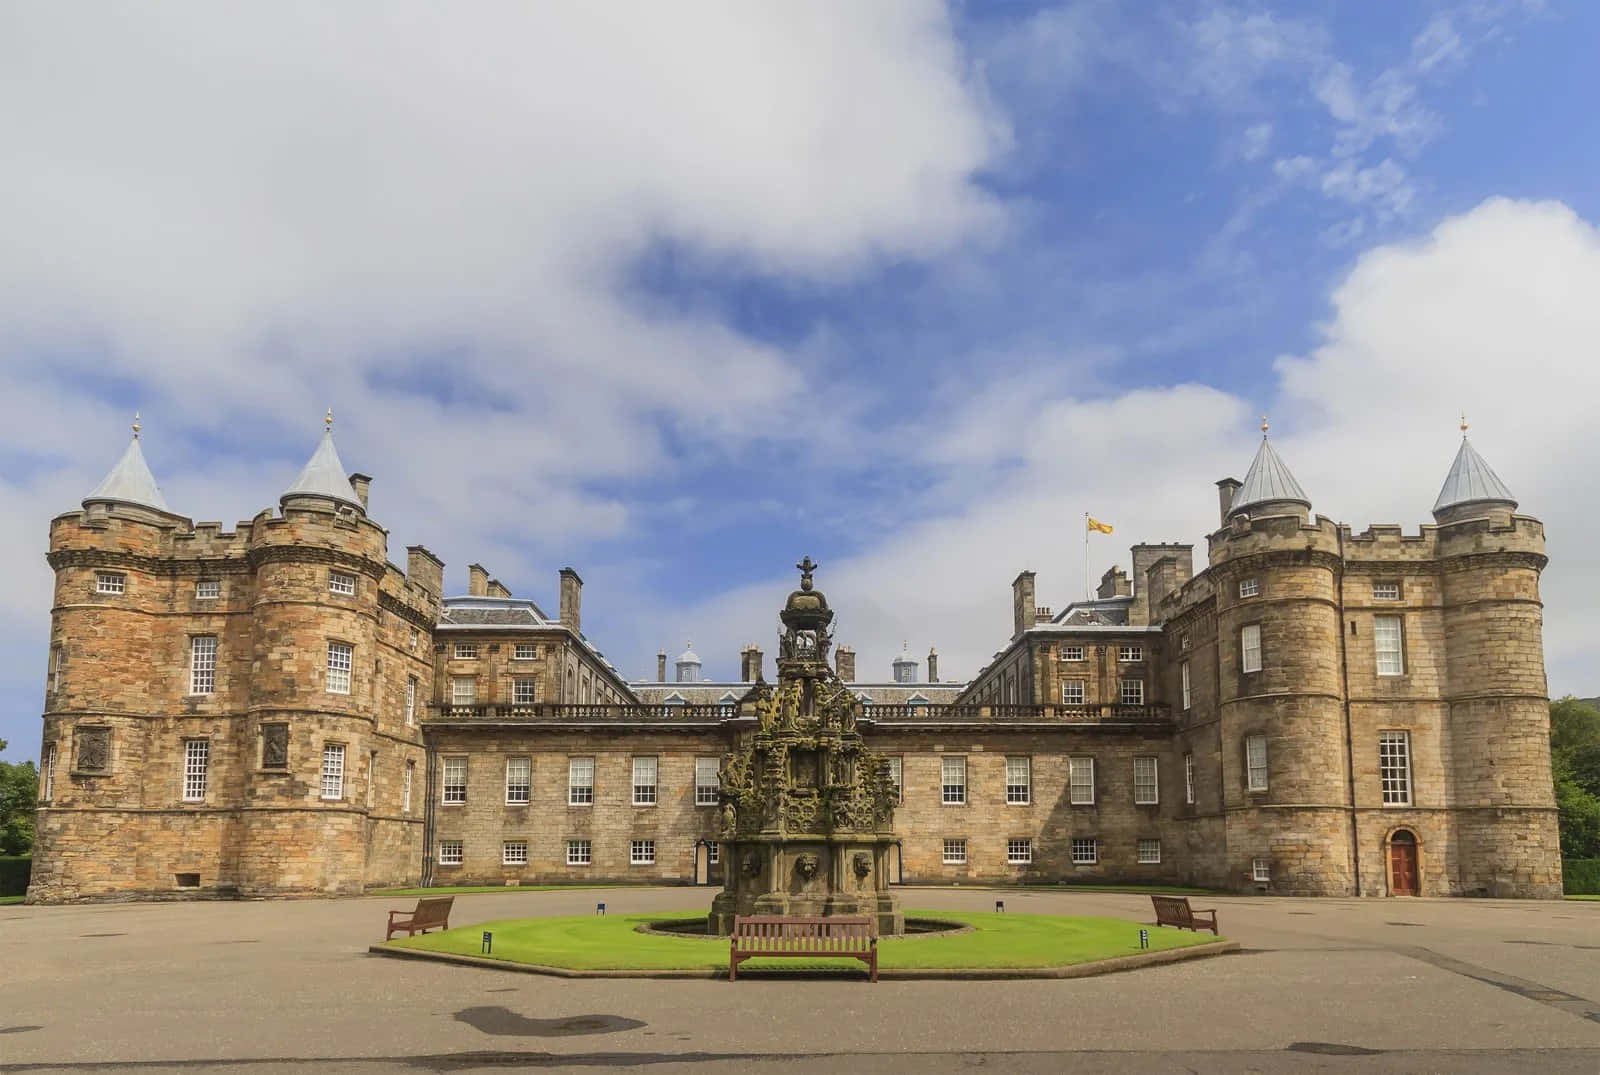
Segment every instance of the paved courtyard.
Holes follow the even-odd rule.
[[[856,980],[578,981],[372,957],[364,949],[382,936],[385,909],[410,900],[368,897],[352,900],[0,908],[0,1071],[197,1071],[462,1072],[521,1066],[554,1071],[588,1071],[612,1065],[658,1074],[741,1070],[923,1072],[985,1068],[1002,1071],[1482,1071],[1600,1072],[1600,902],[1531,903],[1510,901],[1215,899],[1225,934],[1244,943],[1240,954],[1090,979],[1006,982],[863,982]],[[457,896],[453,926],[506,917],[590,912],[598,898],[616,912],[701,910],[711,899],[710,889],[654,888]],[[904,889],[907,908],[989,909],[998,894],[1012,911],[1149,918],[1148,897],[959,889]]]

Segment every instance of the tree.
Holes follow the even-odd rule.
[[[31,853],[34,836],[34,822],[38,793],[38,773],[33,762],[11,763],[0,761],[0,855],[26,855]],[[6,740],[0,739],[0,754],[7,746]]]
[[[1600,711],[1586,702],[1568,696],[1552,703],[1550,736],[1553,774],[1558,811],[1561,849],[1565,858],[1600,858]]]

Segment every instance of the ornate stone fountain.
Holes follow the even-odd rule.
[[[888,889],[895,793],[888,762],[868,751],[857,725],[862,706],[828,664],[833,614],[823,594],[813,588],[812,572],[818,567],[808,556],[799,565],[801,588],[790,594],[783,612],[776,688],[760,680],[741,702],[740,711],[754,726],[738,731],[734,750],[722,759],[724,890],[714,899],[708,923],[711,933],[730,934],[736,914],[874,915],[881,936],[904,933],[904,916],[897,896]]]

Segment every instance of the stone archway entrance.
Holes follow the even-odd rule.
[[[1414,833],[1406,829],[1398,829],[1389,837],[1388,848],[1390,883],[1390,894],[1396,896],[1416,896],[1420,894],[1420,867],[1417,841]]]

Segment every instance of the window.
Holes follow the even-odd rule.
[[[508,758],[506,772],[506,804],[511,805],[527,805],[530,800],[531,776],[531,758]]]
[[[720,785],[718,759],[713,757],[695,758],[695,806],[718,806]]]
[[[215,600],[220,598],[220,580],[201,580],[196,582],[195,596],[196,600]]]
[[[1085,701],[1085,681],[1080,679],[1062,681],[1062,702],[1066,705],[1083,705]]]
[[[1143,660],[1143,653],[1142,646],[1136,645],[1123,645],[1119,647],[1118,658],[1119,662],[1134,662]]]
[[[1265,735],[1252,735],[1246,737],[1247,789],[1251,791],[1266,791],[1268,786],[1267,740]]]
[[[1409,733],[1405,731],[1381,731],[1379,735],[1379,771],[1383,805],[1411,805],[1411,778],[1409,758]]]
[[[454,676],[451,683],[451,701],[453,706],[471,706],[476,704],[477,696],[477,678],[473,676]]]
[[[713,841],[707,843],[707,861],[708,865],[718,865],[720,861],[720,843]]]
[[[51,691],[61,691],[67,658],[67,652],[65,646],[59,644],[52,647],[51,654]]]
[[[409,814],[411,809],[412,790],[413,784],[415,762],[407,761],[404,768],[402,794],[402,812]]]
[[[1006,804],[1028,804],[1031,800],[1031,759],[1025,755],[1020,757],[1007,757],[1005,761],[1006,771]]]
[[[1186,754],[1184,758],[1185,782],[1185,802],[1192,806],[1195,802],[1195,777],[1194,754]]]
[[[1190,710],[1192,702],[1191,687],[1191,666],[1189,661],[1183,661],[1180,665],[1181,695],[1182,709],[1186,711]]]
[[[1241,670],[1246,673],[1261,671],[1261,629],[1259,624],[1250,624],[1241,628]]]
[[[1142,864],[1159,864],[1161,860],[1160,839],[1142,839],[1137,840],[1137,863]]]
[[[191,641],[191,695],[208,695],[214,693],[217,649],[217,638],[213,636],[192,636]]]
[[[941,758],[942,803],[946,805],[964,805],[966,801],[966,758],[962,756]]]
[[[40,797],[42,801],[49,802],[53,797],[53,771],[56,758],[56,748],[53,743],[46,746],[43,752],[41,763]]]
[[[523,840],[517,840],[503,842],[502,861],[503,865],[526,865],[528,860],[527,855],[527,842]]]
[[[1070,757],[1069,762],[1069,800],[1071,804],[1084,805],[1093,804],[1095,800],[1094,793],[1094,759],[1090,757]]]
[[[894,788],[895,804],[900,805],[903,801],[903,759],[899,756],[893,756],[888,759],[890,778]]]
[[[578,806],[592,805],[594,799],[594,757],[575,757],[569,759],[569,805]]]
[[[185,741],[185,757],[183,791],[183,802],[203,802],[206,797],[209,754],[209,741],[197,739]]]
[[[376,772],[378,752],[369,750],[366,789],[366,805],[369,810],[375,805],[376,787]]]
[[[967,865],[967,840],[963,838],[944,838],[943,843],[943,865]]]
[[[349,643],[329,641],[327,653],[326,690],[331,693],[349,694],[351,690],[351,673],[353,666],[353,646]]]
[[[1031,864],[1033,860],[1033,843],[1031,838],[1016,838],[1007,840],[1007,862],[1011,865],[1024,865]]]
[[[1141,756],[1134,758],[1134,800],[1136,804],[1149,805],[1158,803],[1159,796],[1158,787],[1158,759],[1154,757]]]
[[[126,587],[126,575],[119,572],[96,572],[96,592],[102,594],[124,594]]]
[[[513,704],[517,706],[532,706],[536,700],[536,679],[529,677],[527,678],[518,678],[513,681]]]
[[[405,722],[408,727],[415,724],[415,712],[418,681],[416,677],[408,677],[405,690]]]
[[[1190,635],[1186,633],[1180,636],[1179,648],[1180,652],[1187,652],[1190,648]]]
[[[1239,581],[1239,598],[1246,598],[1258,596],[1261,592],[1259,580],[1255,578],[1250,578]]]
[[[590,840],[567,840],[566,864],[570,866],[589,866],[592,861],[592,846]]]
[[[1398,676],[1404,674],[1404,663],[1401,618],[1397,616],[1379,616],[1374,618],[1374,634],[1376,650],[1376,668],[1378,676]]]
[[[1073,838],[1071,845],[1072,861],[1074,865],[1083,865],[1096,864],[1098,860],[1097,843],[1096,838]]]
[[[1395,581],[1387,582],[1373,582],[1373,595],[1374,600],[1399,600],[1401,595],[1400,583]]]
[[[537,658],[537,645],[529,643],[517,643],[514,647],[513,659],[518,660],[532,660]]]
[[[344,795],[344,775],[345,747],[341,744],[324,744],[321,775],[321,799],[326,800],[341,800]]]
[[[1120,684],[1119,700],[1123,705],[1142,705],[1144,701],[1144,684],[1142,679],[1121,679]]]
[[[656,757],[633,757],[632,796],[632,804],[638,806],[654,806],[657,802],[657,789],[658,761]]]
[[[415,627],[411,627],[409,630],[408,644],[412,653],[416,652],[419,642],[419,630]]]
[[[454,657],[457,659],[476,659],[478,656],[478,644],[475,642],[456,642],[454,645]]]
[[[1083,645],[1066,645],[1061,648],[1061,660],[1072,662],[1082,662],[1085,658],[1085,651]]]
[[[356,595],[356,575],[344,572],[332,571],[329,577],[329,589],[331,593],[339,595],[352,596]]]
[[[462,804],[466,803],[467,787],[467,757],[447,757],[442,760],[442,802],[446,804]]]
[[[1271,877],[1269,860],[1265,858],[1254,858],[1252,864],[1252,879],[1256,882],[1270,882]]]
[[[651,839],[630,841],[630,865],[653,865],[655,861],[655,841]]]
[[[464,858],[464,849],[462,841],[456,840],[442,840],[439,845],[438,861],[441,866],[461,866]]]

